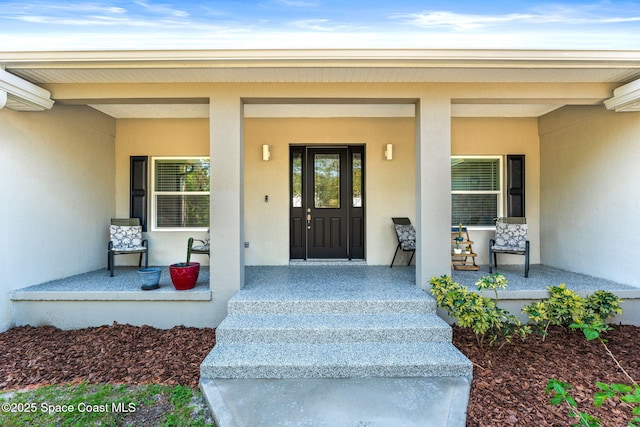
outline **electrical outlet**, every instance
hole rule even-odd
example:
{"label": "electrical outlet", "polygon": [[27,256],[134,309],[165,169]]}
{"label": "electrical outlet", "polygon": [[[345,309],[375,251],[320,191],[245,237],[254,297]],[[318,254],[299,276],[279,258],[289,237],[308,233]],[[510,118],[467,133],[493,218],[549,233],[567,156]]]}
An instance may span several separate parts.
{"label": "electrical outlet", "polygon": [[245,248],[249,248],[250,245],[249,242],[244,242],[244,246]]}

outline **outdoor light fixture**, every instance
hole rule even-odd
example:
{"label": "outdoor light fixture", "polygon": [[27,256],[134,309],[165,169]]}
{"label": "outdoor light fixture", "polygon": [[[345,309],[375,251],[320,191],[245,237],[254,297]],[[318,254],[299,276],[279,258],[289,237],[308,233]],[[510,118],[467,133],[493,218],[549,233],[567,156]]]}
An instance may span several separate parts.
{"label": "outdoor light fixture", "polygon": [[614,89],[613,93],[613,97],[604,101],[605,106],[610,110],[614,110],[617,112],[636,112],[640,111],[640,79],[639,79]]}
{"label": "outdoor light fixture", "polygon": [[386,160],[392,160],[393,158],[393,145],[391,144],[386,144],[386,148],[384,154],[384,156]]}
{"label": "outdoor light fixture", "polygon": [[270,156],[271,154],[269,145],[263,145],[262,148],[262,157],[263,161],[267,161],[270,160]]}
{"label": "outdoor light fixture", "polygon": [[52,108],[54,102],[50,97],[50,92],[6,71],[0,65],[0,109],[6,107],[18,111],[44,111]]}

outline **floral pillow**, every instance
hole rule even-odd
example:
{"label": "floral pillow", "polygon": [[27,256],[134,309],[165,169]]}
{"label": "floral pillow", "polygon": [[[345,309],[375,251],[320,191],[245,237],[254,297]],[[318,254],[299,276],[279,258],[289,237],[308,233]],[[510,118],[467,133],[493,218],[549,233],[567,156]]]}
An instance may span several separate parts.
{"label": "floral pillow", "polygon": [[396,224],[395,227],[402,250],[415,250],[416,246],[416,232],[414,227],[410,224],[402,225]]}
{"label": "floral pillow", "polygon": [[496,233],[494,249],[501,250],[508,250],[525,251],[527,238],[528,224],[511,224],[500,222],[496,223],[496,224]]}
{"label": "floral pillow", "polygon": [[129,250],[142,249],[142,226],[128,226],[110,225],[110,239],[113,244],[113,248],[119,250]]}

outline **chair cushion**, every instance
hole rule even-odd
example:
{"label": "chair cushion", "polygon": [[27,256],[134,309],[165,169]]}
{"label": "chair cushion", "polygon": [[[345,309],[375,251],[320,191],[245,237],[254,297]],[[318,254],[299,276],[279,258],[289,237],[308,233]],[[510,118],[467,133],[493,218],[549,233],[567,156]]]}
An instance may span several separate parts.
{"label": "chair cushion", "polygon": [[492,250],[518,251],[525,251],[527,238],[528,224],[510,224],[497,221],[496,226],[495,244]]}
{"label": "chair cushion", "polygon": [[142,226],[128,226],[110,225],[110,239],[113,244],[113,249],[118,251],[137,250],[145,249],[142,245]]}
{"label": "chair cushion", "polygon": [[396,223],[395,228],[400,245],[402,250],[415,250],[416,246],[416,232],[414,226],[410,224],[403,225],[397,224]]}

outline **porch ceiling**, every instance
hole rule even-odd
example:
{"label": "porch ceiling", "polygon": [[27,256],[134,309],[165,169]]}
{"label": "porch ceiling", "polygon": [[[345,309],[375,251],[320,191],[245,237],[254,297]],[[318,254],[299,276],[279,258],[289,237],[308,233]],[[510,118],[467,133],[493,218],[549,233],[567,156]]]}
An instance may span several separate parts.
{"label": "porch ceiling", "polygon": [[[622,85],[640,77],[640,52],[628,51],[521,51],[461,50],[252,50],[230,51],[100,51],[76,52],[0,52],[0,63],[7,71],[38,85],[70,84],[193,83],[528,83],[540,84],[561,83],[571,84],[588,83]],[[459,116],[539,116],[563,105],[562,102],[532,102],[526,104],[459,102],[454,105],[453,114]],[[208,117],[208,111],[204,105],[160,105],[141,103],[137,105],[113,103],[109,105],[102,104],[96,108],[115,117],[169,117],[168,109],[181,117]]]}

